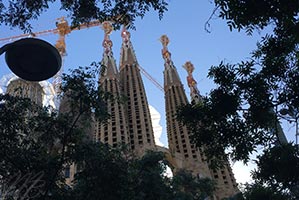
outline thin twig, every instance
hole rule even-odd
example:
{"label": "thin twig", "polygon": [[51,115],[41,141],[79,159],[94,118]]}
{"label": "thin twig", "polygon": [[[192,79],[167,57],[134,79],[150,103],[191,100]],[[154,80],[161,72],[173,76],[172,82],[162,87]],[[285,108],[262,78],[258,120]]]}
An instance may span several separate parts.
{"label": "thin twig", "polygon": [[205,23],[204,28],[206,32],[211,33],[211,31],[207,28],[210,28],[210,21],[215,14],[218,9],[220,6],[219,4],[218,6],[216,6],[211,14],[208,19]]}

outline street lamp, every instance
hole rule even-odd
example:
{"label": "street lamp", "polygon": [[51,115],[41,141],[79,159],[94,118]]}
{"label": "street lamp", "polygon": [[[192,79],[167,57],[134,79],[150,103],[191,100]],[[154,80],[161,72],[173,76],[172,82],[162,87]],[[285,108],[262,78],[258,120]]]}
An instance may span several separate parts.
{"label": "street lamp", "polygon": [[7,44],[0,48],[0,55],[5,52],[5,60],[12,72],[21,78],[25,80],[32,81],[40,81],[48,79],[55,75],[59,71],[61,67],[62,61],[61,57],[57,49],[53,46],[47,42],[39,39],[33,38],[25,38],[19,40],[12,43]]}

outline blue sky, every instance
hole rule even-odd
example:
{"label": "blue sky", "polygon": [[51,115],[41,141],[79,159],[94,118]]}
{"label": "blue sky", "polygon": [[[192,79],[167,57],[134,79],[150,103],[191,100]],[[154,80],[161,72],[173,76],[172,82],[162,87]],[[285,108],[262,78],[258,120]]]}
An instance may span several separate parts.
{"label": "blue sky", "polygon": [[[137,30],[131,30],[131,40],[133,44],[139,64],[143,68],[157,80],[163,86],[163,75],[164,61],[161,54],[162,45],[159,41],[160,35],[167,34],[170,40],[169,50],[172,54],[172,59],[177,69],[185,88],[188,98],[190,93],[186,83],[187,72],[181,67],[186,61],[190,61],[194,64],[195,68],[193,75],[198,83],[198,88],[202,94],[207,94],[214,86],[211,80],[207,78],[208,69],[213,65],[217,65],[223,60],[230,63],[235,63],[250,57],[250,52],[255,48],[257,41],[263,36],[255,32],[252,36],[247,36],[244,31],[239,32],[235,31],[230,32],[224,20],[214,17],[210,21],[210,34],[203,27],[213,11],[214,7],[210,0],[192,0],[176,1],[170,0],[168,10],[160,22],[157,13],[153,12],[148,13],[142,20],[137,20],[135,24]],[[65,72],[72,68],[88,65],[94,61],[101,61],[103,50],[102,44],[104,33],[100,27],[94,27],[72,32],[66,37],[67,53],[68,54],[65,58],[64,68]],[[161,123],[163,130],[161,141],[165,144],[167,144],[165,120],[164,94],[158,89],[147,79],[143,77],[149,103],[159,111],[161,115]],[[33,32],[51,29],[55,28],[55,22],[57,18],[68,15],[58,10],[56,6],[52,6],[50,10],[46,13],[37,21],[33,22],[34,28]],[[117,64],[119,63],[120,50],[121,40],[120,31],[113,31],[110,37],[113,42],[113,51]],[[240,163],[236,163],[234,169],[238,181],[248,180],[249,172],[248,167],[243,167]],[[10,27],[0,26],[0,38],[4,38],[16,35],[22,34],[21,30],[13,29],[8,28]],[[10,72],[4,61],[3,54],[0,58],[0,77]],[[54,34],[40,37],[54,45],[59,36]]]}

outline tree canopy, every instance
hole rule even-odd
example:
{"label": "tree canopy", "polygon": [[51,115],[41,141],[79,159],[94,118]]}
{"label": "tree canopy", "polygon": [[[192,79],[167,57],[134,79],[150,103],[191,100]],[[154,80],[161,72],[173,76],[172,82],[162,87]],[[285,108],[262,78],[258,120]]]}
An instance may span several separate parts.
{"label": "tree canopy", "polygon": [[273,188],[278,192],[282,192],[286,193],[286,191],[290,193],[290,196],[298,198],[299,196],[299,185],[298,187],[299,179],[299,175],[298,171],[299,163],[299,148],[291,144],[286,145],[278,146],[265,150],[263,154],[258,157],[257,164],[257,169],[253,173],[253,178],[259,182],[264,184],[273,189]]}
{"label": "tree canopy", "polygon": [[[245,30],[249,33],[253,31],[260,30],[270,26],[274,31],[264,35],[257,45],[257,49],[253,51],[250,59],[235,64],[222,62],[218,65],[210,67],[208,77],[214,80],[217,87],[211,91],[209,95],[203,97],[201,104],[193,105],[188,105],[179,111],[179,117],[193,132],[193,141],[200,146],[207,145],[207,155],[217,156],[219,152],[229,148],[231,157],[236,160],[248,161],[249,154],[256,150],[258,145],[267,146],[276,142],[281,143],[279,139],[281,132],[279,121],[283,116],[281,110],[288,114],[289,119],[296,121],[298,118],[299,95],[298,90],[299,85],[298,52],[298,37],[297,30],[298,22],[299,5],[297,1],[249,1],[226,0],[222,1],[215,1],[215,10],[214,14],[226,20],[230,29]],[[219,146],[218,150],[213,149],[217,144]]]}
{"label": "tree canopy", "polygon": [[222,153],[226,152],[231,159],[247,162],[250,158],[250,154],[262,148],[265,152],[257,159],[258,169],[254,178],[268,184],[272,184],[271,191],[284,188],[294,194],[294,185],[298,185],[298,178],[295,173],[290,176],[295,179],[289,180],[287,173],[291,173],[286,158],[295,163],[299,162],[299,157],[295,149],[299,148],[295,145],[288,145],[280,125],[281,120],[298,123],[299,95],[299,61],[298,52],[299,2],[291,0],[284,1],[280,0],[274,1],[263,0],[259,1],[251,0],[246,1],[236,0],[215,0],[215,11],[211,14],[225,20],[230,30],[246,31],[249,36],[255,31],[262,33],[264,29],[268,29],[257,44],[256,49],[252,51],[250,58],[237,63],[228,63],[223,61],[219,64],[211,67],[208,76],[217,86],[207,95],[202,97],[202,101],[198,104],[189,104],[181,108],[178,113],[178,118],[189,127],[192,133],[192,141],[199,147],[204,147],[204,151],[209,159],[217,163],[223,161]]}
{"label": "tree canopy", "polygon": [[[168,4],[166,0],[149,0],[129,1],[107,0],[98,1],[94,0],[87,0],[83,1],[79,0],[59,0],[60,9],[66,11],[72,20],[72,25],[76,26],[81,23],[87,23],[93,20],[105,21],[106,20],[113,20],[116,25],[122,24],[133,23],[136,18],[142,17],[151,9],[158,12],[160,19],[167,10]],[[53,0],[41,0],[37,1],[27,0],[20,0],[4,1],[0,0],[0,25],[3,24],[13,27],[17,27],[27,32],[30,32],[32,28],[30,24],[32,20],[36,20],[43,13],[50,9],[52,4],[59,1]]]}
{"label": "tree canopy", "polygon": [[[189,172],[180,172],[172,178],[165,176],[167,163],[162,152],[148,152],[141,158],[137,157],[125,145],[114,148],[100,142],[96,143],[91,139],[92,129],[89,128],[94,117],[101,123],[109,117],[103,100],[108,98],[115,101],[119,98],[103,92],[97,85],[99,70],[98,66],[95,62],[91,67],[81,67],[74,70],[69,74],[63,76],[62,95],[61,103],[65,102],[58,113],[52,108],[42,107],[34,103],[30,99],[12,96],[8,94],[0,94],[0,198],[7,199],[79,199],[135,200],[178,199],[183,196],[185,200],[202,199],[213,194],[215,189],[214,182],[208,179],[198,179]],[[71,165],[76,167],[76,173],[71,183],[66,181],[69,176],[66,172],[70,170]]]}
{"label": "tree canopy", "polygon": [[291,196],[286,193],[279,191],[270,187],[268,187],[262,184],[256,183],[252,184],[250,184],[246,185],[246,188],[244,194],[244,198],[241,199],[250,200],[261,200],[259,199],[268,200],[289,200],[293,199]]}
{"label": "tree canopy", "polygon": [[[101,99],[104,99],[103,93],[96,88],[94,73],[89,73],[90,68],[87,68],[75,70],[71,74],[64,77],[62,88],[65,98],[72,99],[69,103],[71,109],[67,112],[59,113],[50,107],[42,107],[32,102],[30,99],[12,96],[8,94],[0,94],[0,100],[1,104],[0,111],[0,126],[1,124],[0,137],[1,146],[0,152],[1,156],[0,167],[0,181],[4,186],[8,186],[25,189],[18,191],[18,194],[8,191],[9,195],[23,196],[28,193],[27,187],[31,184],[30,180],[37,174],[42,174],[37,181],[42,183],[43,196],[45,197],[49,194],[53,194],[58,191],[65,184],[62,172],[66,164],[71,163],[73,154],[76,150],[77,145],[88,138],[87,130],[90,125],[91,110],[100,122],[104,120],[109,116]],[[74,86],[80,89],[80,94],[71,92]],[[0,187],[5,191],[12,188]]]}

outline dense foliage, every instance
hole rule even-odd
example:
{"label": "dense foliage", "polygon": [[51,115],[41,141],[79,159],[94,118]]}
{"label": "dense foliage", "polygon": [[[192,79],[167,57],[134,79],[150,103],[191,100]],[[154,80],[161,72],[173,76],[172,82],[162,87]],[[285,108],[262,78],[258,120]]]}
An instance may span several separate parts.
{"label": "dense foliage", "polygon": [[250,200],[262,200],[260,199],[267,200],[291,200],[293,199],[290,195],[286,193],[281,191],[277,191],[277,190],[272,188],[258,183],[253,183],[255,184],[250,184],[246,185],[246,188],[244,194],[243,193],[244,198],[241,199]]}
{"label": "dense foliage", "polygon": [[[93,142],[90,136],[94,133],[90,127],[94,117],[101,123],[109,117],[104,102],[107,98],[111,100],[120,100],[110,94],[102,92],[97,84],[99,71],[96,62],[90,67],[76,69],[70,74],[63,77],[61,106],[59,114],[52,108],[41,107],[27,99],[0,94],[0,101],[0,199],[71,199],[80,200],[85,199],[94,200],[99,199],[116,200],[157,200],[180,199],[183,195],[185,200],[203,199],[211,195],[216,188],[211,180],[194,178],[189,172],[180,172],[171,179],[165,175],[167,165],[163,153],[155,152],[149,152],[141,158],[136,157],[125,145],[114,149],[105,144]],[[66,180],[69,176],[69,170],[74,166],[77,172],[71,185],[67,184]]]}
{"label": "dense foliage", "polygon": [[75,177],[74,191],[69,192],[69,199],[87,199],[93,200],[102,199],[112,200],[116,199],[121,200],[154,200],[158,199],[165,200],[173,199],[196,200],[202,200],[212,195],[215,189],[215,183],[209,179],[200,179],[193,177],[191,173],[186,171],[180,171],[171,178],[165,175],[167,162],[164,157],[163,153],[150,151],[145,154],[142,158],[136,158],[122,148],[118,149],[114,149],[102,144],[90,143],[84,145],[76,160],[76,164],[81,164],[82,167]]}
{"label": "dense foliage", "polygon": [[[104,120],[109,116],[101,99],[105,98],[102,92],[97,89],[95,82],[95,78],[92,74],[89,67],[84,70],[75,70],[69,75],[65,76],[62,87],[64,93],[64,97],[70,100],[68,104],[70,109],[69,112],[64,112],[58,113],[50,107],[42,107],[32,102],[28,99],[18,97],[14,97],[7,94],[0,96],[1,107],[0,108],[0,147],[1,160],[0,163],[0,182],[11,187],[0,188],[10,194],[14,187],[20,188],[26,187],[17,193],[27,193],[27,186],[31,184],[30,180],[37,174],[41,175],[38,179],[38,183],[42,183],[44,195],[52,194],[64,184],[62,171],[66,163],[72,162],[72,156],[76,149],[76,145],[89,137],[86,131],[90,125],[90,120],[91,112],[98,117],[99,121]],[[81,93],[73,93],[74,87],[79,88]],[[40,192],[39,190],[34,192]]]}
{"label": "dense foliage", "polygon": [[[257,187],[247,187],[248,191],[262,190],[269,194],[273,191],[287,192],[297,199],[296,189],[299,179],[293,167],[297,167],[298,159],[298,146],[288,145],[279,123],[283,120],[298,123],[299,111],[299,61],[298,52],[299,2],[291,0],[284,1],[280,0],[272,1],[263,0],[259,1],[251,0],[246,1],[238,0],[215,0],[215,9],[213,14],[225,20],[230,30],[245,30],[249,35],[256,31],[261,32],[267,28],[266,34],[262,36],[250,58],[235,64],[222,62],[218,65],[210,68],[208,77],[214,80],[216,88],[211,91],[209,95],[205,96],[199,104],[189,104],[179,109],[178,118],[192,130],[192,141],[200,147],[204,147],[207,157],[214,163],[221,163],[225,159],[221,156],[224,151],[234,160],[240,160],[247,162],[250,158],[250,154],[263,147],[265,153],[257,158],[258,169],[254,177],[257,182],[261,184]],[[293,164],[288,165],[289,161]]]}
{"label": "dense foliage", "polygon": [[227,199],[228,200],[261,200],[259,199],[268,200],[294,200],[299,198],[299,191],[298,182],[299,178],[298,174],[299,154],[299,149],[295,145],[291,144],[286,144],[282,145],[279,145],[265,150],[262,154],[257,157],[257,168],[252,173],[254,182],[246,183],[242,188],[242,195],[238,194],[234,196]]}
{"label": "dense foliage", "polygon": [[[232,29],[244,29],[250,32],[271,26],[273,32],[265,34],[257,45],[257,49],[253,51],[250,59],[236,64],[233,64],[221,62],[218,66],[211,66],[208,76],[213,79],[217,86],[208,96],[204,97],[200,105],[188,105],[180,111],[179,118],[193,130],[193,140],[199,146],[206,145],[207,149],[206,153],[211,158],[228,149],[231,157],[236,160],[248,161],[250,153],[256,150],[257,146],[261,145],[266,147],[276,142],[280,143],[284,142],[281,134],[279,122],[280,117],[286,117],[281,114],[288,114],[288,120],[297,121],[298,117],[299,98],[298,87],[299,89],[298,40],[297,28],[299,25],[299,20],[297,16],[299,12],[299,3],[296,1],[252,1],[225,0],[223,1],[215,1],[216,8],[215,13],[220,17],[227,20],[228,26]],[[216,145],[220,145],[218,149],[214,149]],[[278,111],[287,111],[282,113]]]}
{"label": "dense foliage", "polygon": [[[121,24],[131,22],[132,24],[137,17],[142,17],[151,9],[152,9],[158,12],[160,19],[167,8],[168,4],[166,0],[149,0],[129,1],[107,0],[98,1],[94,0],[62,0],[57,3],[61,4],[60,9],[66,11],[72,20],[72,25],[75,26],[81,23],[87,23],[93,20],[98,20],[103,21],[108,20],[112,20],[116,22],[116,24]],[[41,0],[37,1],[27,0],[20,0],[4,1],[0,0],[0,25],[5,24],[11,27],[17,27],[27,32],[31,30],[30,22],[35,19],[37,19],[43,13],[51,8],[51,4],[58,2],[55,0]]]}
{"label": "dense foliage", "polygon": [[208,196],[212,196],[212,195],[215,190],[217,186],[214,181],[212,181],[208,178],[203,178],[199,179],[193,176],[190,172],[183,170],[177,172],[173,178],[172,183],[174,191],[174,200],[197,200],[204,199]]}
{"label": "dense foliage", "polygon": [[278,146],[265,150],[263,154],[258,157],[257,162],[257,168],[253,174],[253,178],[259,182],[264,184],[274,189],[278,192],[289,192],[290,196],[295,198],[299,198],[299,174],[298,170],[299,164],[299,150],[297,146],[290,144]]}

